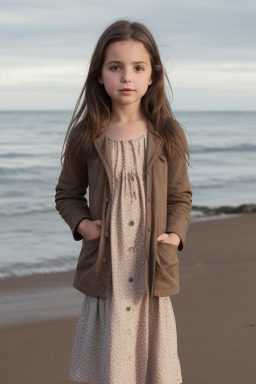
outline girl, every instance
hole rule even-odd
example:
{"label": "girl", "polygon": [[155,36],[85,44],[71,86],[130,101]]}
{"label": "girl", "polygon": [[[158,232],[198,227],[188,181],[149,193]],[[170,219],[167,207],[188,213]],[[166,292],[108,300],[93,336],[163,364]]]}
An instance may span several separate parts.
{"label": "girl", "polygon": [[[82,309],[78,321],[71,359],[70,377],[73,381],[91,384],[174,384],[183,383],[177,351],[176,325],[170,296],[179,292],[179,280],[177,251],[183,249],[190,218],[192,194],[187,172],[189,161],[189,150],[183,129],[174,118],[165,93],[164,80],[169,81],[161,61],[154,38],[146,27],[139,23],[120,20],[110,25],[100,37],[93,53],[86,81],[78,101],[64,141],[66,143],[64,164],[56,188],[56,208],[71,230],[75,240],[82,240],[82,248],[78,259],[73,286],[84,294]],[[89,205],[85,196],[89,186]],[[83,94],[84,99],[79,110],[77,109]]]}

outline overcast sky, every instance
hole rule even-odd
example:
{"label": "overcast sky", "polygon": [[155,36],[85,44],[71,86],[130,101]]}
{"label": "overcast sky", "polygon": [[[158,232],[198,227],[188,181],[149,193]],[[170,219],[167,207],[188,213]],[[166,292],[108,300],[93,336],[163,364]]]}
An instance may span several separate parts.
{"label": "overcast sky", "polygon": [[146,0],[42,0],[0,0],[0,37],[1,45],[0,68],[0,110],[15,110],[73,110],[84,83],[91,55],[99,36],[109,24],[119,18],[123,18],[144,23],[152,32],[159,46],[163,62],[168,72],[173,91],[172,110],[256,110],[256,0],[204,0],[198,1]]}

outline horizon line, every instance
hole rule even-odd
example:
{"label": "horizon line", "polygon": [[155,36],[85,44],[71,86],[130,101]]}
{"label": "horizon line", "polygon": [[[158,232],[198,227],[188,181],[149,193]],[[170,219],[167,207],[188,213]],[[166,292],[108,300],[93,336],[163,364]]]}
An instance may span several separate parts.
{"label": "horizon line", "polygon": [[[236,110],[224,109],[190,109],[192,110],[186,109],[181,109],[173,110],[175,109],[171,110],[175,113],[178,112],[256,112],[256,108],[255,110],[251,109],[243,109],[239,110],[235,109]],[[0,112],[71,112],[72,114],[73,110],[71,109],[0,109]]]}

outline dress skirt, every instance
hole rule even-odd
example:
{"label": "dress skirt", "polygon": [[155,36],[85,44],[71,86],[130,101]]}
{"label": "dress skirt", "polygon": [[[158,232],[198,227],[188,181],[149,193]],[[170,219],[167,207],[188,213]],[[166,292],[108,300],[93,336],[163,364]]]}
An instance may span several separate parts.
{"label": "dress skirt", "polygon": [[89,384],[178,384],[182,383],[180,364],[177,351],[177,342],[176,323],[170,296],[164,297],[150,297],[145,274],[144,246],[146,222],[146,212],[145,191],[147,135],[147,130],[143,135],[134,139],[122,141],[107,137],[111,153],[113,176],[113,189],[110,224],[111,257],[112,271],[107,297],[97,297],[84,294],[82,308],[78,320],[70,364],[70,379],[74,381]]}

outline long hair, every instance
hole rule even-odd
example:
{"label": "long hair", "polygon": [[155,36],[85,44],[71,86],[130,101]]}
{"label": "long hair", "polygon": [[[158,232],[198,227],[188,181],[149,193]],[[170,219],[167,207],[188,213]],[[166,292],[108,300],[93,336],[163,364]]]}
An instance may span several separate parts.
{"label": "long hair", "polygon": [[[102,34],[97,43],[92,56],[86,80],[79,97],[65,137],[62,152],[66,143],[65,151],[61,156],[61,165],[63,156],[72,162],[77,167],[82,166],[86,161],[86,156],[92,145],[93,138],[104,129],[110,118],[111,110],[111,100],[103,85],[98,82],[104,61],[106,48],[113,42],[132,39],[143,44],[149,54],[152,68],[152,83],[145,94],[142,98],[141,103],[142,112],[152,123],[156,131],[165,139],[166,143],[174,146],[184,157],[189,167],[190,161],[189,148],[184,130],[175,118],[173,113],[165,91],[165,78],[172,92],[171,85],[166,71],[161,61],[157,45],[151,33],[143,24],[136,22],[130,22],[126,20],[118,20],[111,24]],[[82,95],[84,98],[81,104]]]}

